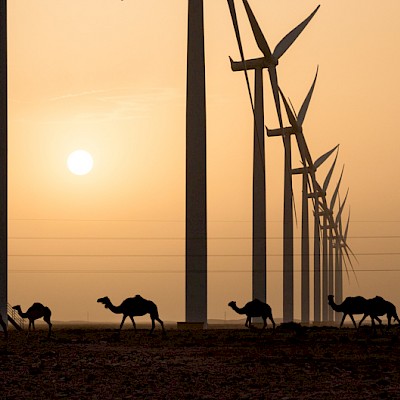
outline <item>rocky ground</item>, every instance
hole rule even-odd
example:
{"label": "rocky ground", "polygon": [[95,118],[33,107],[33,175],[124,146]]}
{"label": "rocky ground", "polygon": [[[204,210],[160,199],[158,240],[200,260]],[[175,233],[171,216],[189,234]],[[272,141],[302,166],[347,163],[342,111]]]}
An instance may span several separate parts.
{"label": "rocky ground", "polygon": [[374,336],[369,327],[363,327],[358,333],[352,328],[341,329],[322,327],[305,328],[298,330],[278,328],[274,335],[269,331],[261,333],[243,329],[210,329],[202,331],[168,329],[167,336],[163,337],[159,329],[150,337],[147,330],[141,328],[136,334],[130,329],[123,330],[119,338],[114,328],[65,328],[55,327],[52,337],[48,339],[44,330],[38,330],[27,336],[26,332],[10,331],[8,342],[0,337],[0,399],[7,399],[266,399],[400,399],[400,328],[396,327]]}

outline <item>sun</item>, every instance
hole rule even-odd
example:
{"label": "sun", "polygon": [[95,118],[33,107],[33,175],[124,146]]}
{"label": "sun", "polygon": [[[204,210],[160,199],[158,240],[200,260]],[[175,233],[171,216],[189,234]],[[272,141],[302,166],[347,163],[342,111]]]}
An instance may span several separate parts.
{"label": "sun", "polygon": [[68,168],[73,174],[78,175],[84,175],[88,173],[92,170],[93,166],[93,159],[90,153],[84,150],[79,149],[79,150],[74,151],[68,156],[67,163]]}

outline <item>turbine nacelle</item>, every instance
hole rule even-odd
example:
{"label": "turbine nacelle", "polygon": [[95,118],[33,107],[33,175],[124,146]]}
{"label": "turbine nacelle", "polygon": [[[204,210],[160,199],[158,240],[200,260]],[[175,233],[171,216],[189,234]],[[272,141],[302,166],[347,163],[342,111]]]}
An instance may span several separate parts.
{"label": "turbine nacelle", "polygon": [[270,137],[282,136],[282,134],[285,136],[293,135],[297,134],[301,134],[304,132],[303,131],[302,127],[297,125],[297,126],[284,127],[283,129],[278,128],[276,129],[269,129],[266,127],[267,132],[267,136]]}
{"label": "turbine nacelle", "polygon": [[267,68],[267,69],[276,67],[279,63],[278,59],[272,56],[268,58],[267,57],[263,57],[251,59],[243,61],[234,61],[230,56],[231,67],[232,71],[243,71],[248,70],[263,69]]}

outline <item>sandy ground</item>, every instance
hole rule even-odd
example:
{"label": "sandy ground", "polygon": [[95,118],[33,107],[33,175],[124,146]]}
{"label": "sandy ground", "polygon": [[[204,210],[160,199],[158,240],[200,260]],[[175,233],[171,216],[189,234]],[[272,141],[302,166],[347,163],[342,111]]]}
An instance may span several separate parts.
{"label": "sandy ground", "polygon": [[158,328],[151,337],[146,329],[139,329],[136,334],[130,329],[124,329],[119,337],[113,328],[82,327],[68,328],[55,326],[52,336],[49,340],[44,330],[38,330],[27,336],[27,332],[10,331],[8,342],[0,337],[0,399],[252,399],[400,399],[400,327],[373,336],[370,327],[364,327],[358,332],[349,328],[342,329],[322,327],[306,328],[300,331],[278,328],[274,335],[270,330],[261,334],[245,329],[215,329],[186,331],[169,328],[164,338]]}

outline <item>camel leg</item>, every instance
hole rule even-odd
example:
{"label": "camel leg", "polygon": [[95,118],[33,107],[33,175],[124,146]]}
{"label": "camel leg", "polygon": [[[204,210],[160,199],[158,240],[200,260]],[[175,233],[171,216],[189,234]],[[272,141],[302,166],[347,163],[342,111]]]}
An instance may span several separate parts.
{"label": "camel leg", "polygon": [[368,314],[364,314],[362,318],[359,323],[358,327],[359,329],[363,321],[367,318]]}
{"label": "camel leg", "polygon": [[135,333],[136,333],[136,326],[133,316],[130,316],[130,318],[132,322]]}
{"label": "camel leg", "polygon": [[344,313],[340,324],[339,328],[342,328],[344,321],[347,315],[347,314]]}
{"label": "camel leg", "polygon": [[119,329],[120,332],[122,328],[124,323],[127,316],[128,315],[123,315],[123,316]]}
{"label": "camel leg", "polygon": [[267,322],[266,317],[262,317],[264,323],[262,329],[261,328],[260,334],[265,330],[267,326]]}
{"label": "camel leg", "polygon": [[[381,319],[377,317],[374,318],[379,322],[379,327],[382,334],[383,332],[383,324]],[[389,328],[389,324],[388,322],[388,327],[386,328]]]}
{"label": "camel leg", "polygon": [[248,316],[245,323],[245,327],[249,327],[250,329],[251,322],[251,318],[249,317]]}
{"label": "camel leg", "polygon": [[157,318],[154,319],[156,320],[160,323],[162,330],[163,334],[165,334],[165,330],[163,321],[161,319]]}
{"label": "camel leg", "polygon": [[273,327],[273,332],[274,334],[275,330],[276,325],[273,319],[272,314],[270,318],[270,319],[272,323]]}
{"label": "camel leg", "polygon": [[152,326],[149,334],[151,335],[155,328],[155,319],[153,318],[151,319],[152,323]]}
{"label": "camel leg", "polygon": [[357,329],[357,327],[356,323],[352,314],[349,314],[350,317],[354,325],[355,329]]}
{"label": "camel leg", "polygon": [[49,325],[48,337],[50,337],[51,334],[52,324],[50,321],[50,317],[45,316],[44,318],[43,318],[45,322]]}
{"label": "camel leg", "polygon": [[380,329],[382,333],[382,325],[381,320],[377,317],[371,317],[371,322],[373,330],[373,334],[376,335],[376,328],[375,319],[377,319],[378,320],[380,324]]}

